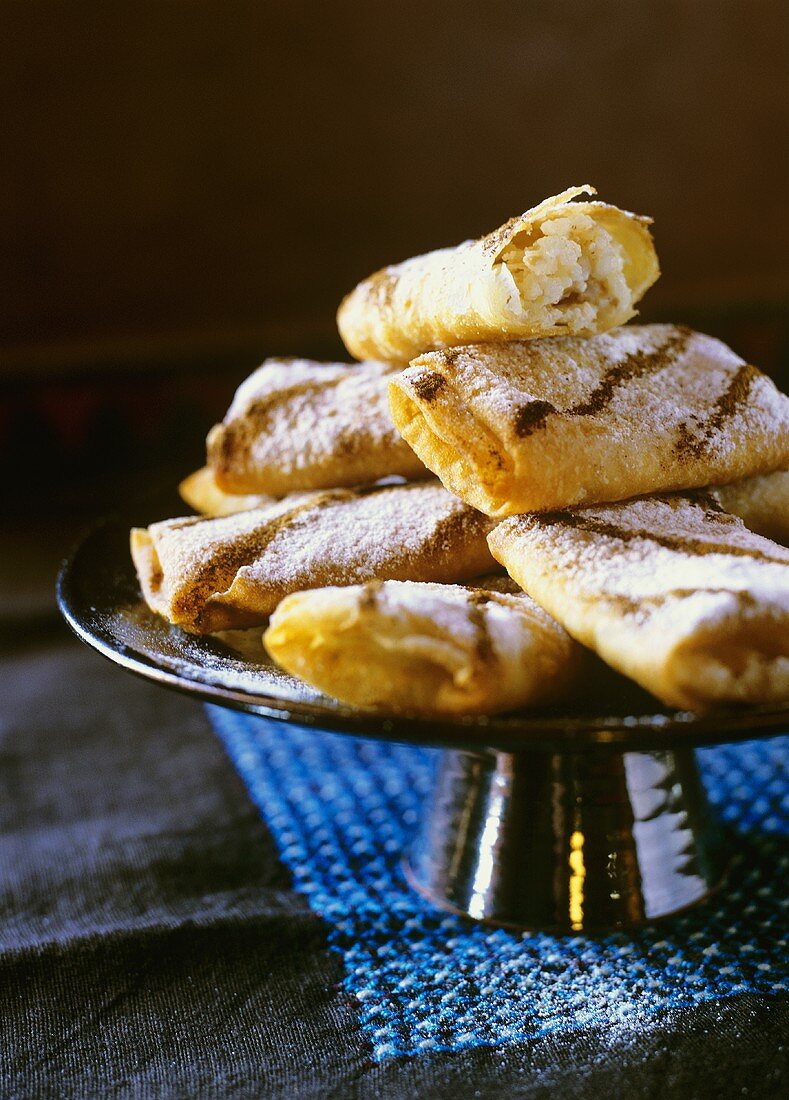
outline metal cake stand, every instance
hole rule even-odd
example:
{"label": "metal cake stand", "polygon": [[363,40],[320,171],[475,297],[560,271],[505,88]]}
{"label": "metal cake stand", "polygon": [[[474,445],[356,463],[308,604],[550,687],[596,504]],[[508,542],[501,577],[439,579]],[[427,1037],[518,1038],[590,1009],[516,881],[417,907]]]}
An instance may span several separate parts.
{"label": "metal cake stand", "polygon": [[[149,515],[110,518],[92,529],[63,564],[58,581],[58,603],[67,622],[82,640],[125,669],[199,699],[265,717],[354,735],[438,747],[444,751],[432,798],[426,806],[404,869],[410,884],[438,907],[494,924],[565,932],[628,926],[666,916],[703,900],[721,881],[726,861],[720,834],[705,799],[693,747],[756,737],[789,730],[789,707],[761,707],[702,716],[662,708],[651,696],[604,667],[588,692],[551,709],[435,722],[405,715],[383,716],[350,708],[314,691],[273,665],[262,650],[260,628],[206,637],[191,636],[151,613],[143,603],[128,550],[129,521],[152,523]],[[180,513],[172,504],[152,519]]]}

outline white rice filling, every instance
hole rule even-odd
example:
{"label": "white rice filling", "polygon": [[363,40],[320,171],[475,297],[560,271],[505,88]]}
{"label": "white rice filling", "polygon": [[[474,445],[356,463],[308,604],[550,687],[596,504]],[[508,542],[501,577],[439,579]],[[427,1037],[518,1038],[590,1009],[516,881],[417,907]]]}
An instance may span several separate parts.
{"label": "white rice filling", "polygon": [[546,326],[562,326],[569,333],[581,332],[593,324],[596,318],[629,310],[632,303],[632,295],[624,275],[624,256],[621,248],[608,231],[585,213],[572,212],[560,217],[545,220],[539,227],[540,235],[525,242],[516,236],[501,256],[502,263],[512,278],[517,294],[511,302],[521,321]]}

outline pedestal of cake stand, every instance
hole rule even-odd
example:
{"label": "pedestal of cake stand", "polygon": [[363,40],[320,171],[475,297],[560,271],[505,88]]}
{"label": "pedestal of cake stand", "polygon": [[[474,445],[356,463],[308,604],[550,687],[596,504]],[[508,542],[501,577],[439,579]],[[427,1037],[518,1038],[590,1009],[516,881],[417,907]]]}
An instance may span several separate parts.
{"label": "pedestal of cake stand", "polygon": [[624,752],[599,746],[576,752],[446,751],[415,842],[404,866],[410,883],[436,906],[482,921],[511,926],[567,932],[631,925],[668,915],[704,899],[720,880],[723,868],[719,838],[702,786],[692,748],[647,752]]}

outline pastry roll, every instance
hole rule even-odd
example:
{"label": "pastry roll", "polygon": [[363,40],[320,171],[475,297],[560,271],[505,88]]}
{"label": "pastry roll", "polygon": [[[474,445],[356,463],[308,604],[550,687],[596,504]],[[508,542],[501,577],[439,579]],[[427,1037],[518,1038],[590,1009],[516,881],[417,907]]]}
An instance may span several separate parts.
{"label": "pastry roll", "polygon": [[413,479],[428,476],[422,464],[393,426],[387,398],[386,385],[399,367],[374,361],[355,365],[296,360],[268,360],[240,385],[223,423],[212,428],[207,441],[208,462],[219,488],[232,494],[263,493],[279,497],[295,491],[368,484],[391,474]]}
{"label": "pastry roll", "polygon": [[783,702],[789,699],[789,551],[747,530],[739,519],[727,514],[706,494],[643,498],[613,505],[509,518],[494,529],[488,540],[494,555],[522,587],[576,638],[669,705],[701,711],[718,704]]}
{"label": "pastry roll", "polygon": [[408,443],[449,489],[488,515],[501,516],[625,498],[655,491],[685,489],[721,483],[787,466],[789,459],[789,401],[768,378],[716,339],[673,325],[628,326],[585,340],[571,338],[471,346],[423,355],[389,384],[394,421]]}
{"label": "pastry roll", "polygon": [[216,482],[213,471],[208,467],[202,467],[180,482],[179,493],[182,499],[197,512],[213,516],[222,516],[265,506],[273,502],[274,498],[264,494],[231,494],[220,489]]}
{"label": "pastry roll", "polygon": [[789,470],[781,470],[768,474],[752,477],[710,489],[710,493],[724,510],[741,518],[746,526],[754,532],[784,545],[789,544]]}
{"label": "pastry roll", "polygon": [[338,490],[295,495],[262,508],[217,518],[190,517],[169,520],[131,531],[131,549],[144,597],[151,609],[190,632],[201,633],[262,623],[285,595],[295,591],[330,585],[350,585],[374,579],[408,579],[451,582],[477,576],[494,566],[485,538],[491,522],[450,494],[435,481],[367,490]]}
{"label": "pastry roll", "polygon": [[433,716],[490,713],[548,702],[570,685],[581,665],[581,649],[558,624],[507,577],[490,576],[467,586],[406,581],[373,581],[361,586],[321,588],[289,595],[276,609],[263,639],[267,651],[281,666],[324,692],[355,706]]}
{"label": "pastry roll", "polygon": [[435,251],[383,269],[358,285],[342,302],[337,318],[340,335],[354,357],[407,361],[428,350],[468,343],[572,334],[587,336],[607,330],[635,316],[635,305],[659,276],[658,260],[648,226],[651,221],[598,201],[571,201],[581,194],[595,194],[593,187],[574,187],[544,202],[478,240]]}

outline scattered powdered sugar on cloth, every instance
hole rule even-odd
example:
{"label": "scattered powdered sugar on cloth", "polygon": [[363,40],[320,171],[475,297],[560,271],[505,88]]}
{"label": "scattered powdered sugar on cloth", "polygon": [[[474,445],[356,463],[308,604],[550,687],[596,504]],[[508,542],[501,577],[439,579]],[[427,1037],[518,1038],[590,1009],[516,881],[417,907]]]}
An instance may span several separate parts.
{"label": "scattered powdered sugar on cloth", "polygon": [[569,1034],[589,1026],[603,1026],[615,1041],[649,1030],[655,1015],[741,994],[780,994],[789,988],[785,932],[787,855],[784,837],[789,830],[788,738],[701,750],[700,763],[709,796],[728,830],[727,849],[733,859],[725,886],[704,905],[628,932],[564,937],[491,928],[435,911],[407,887],[399,863],[431,787],[437,755],[433,750],[377,743],[250,718],[209,707],[212,720],[268,824],[298,889],[328,925],[330,945],[343,956],[345,990],[356,1004],[363,1033],[377,1061],[423,1053],[505,1045],[544,1034]]}

